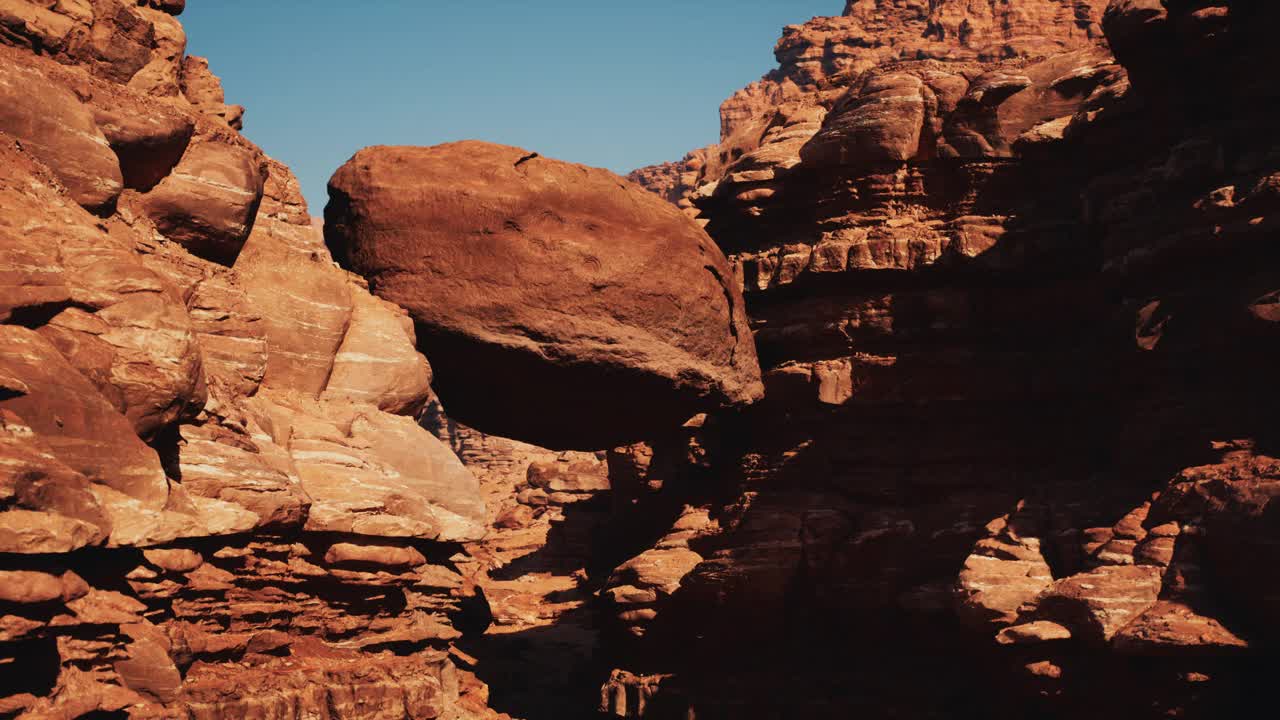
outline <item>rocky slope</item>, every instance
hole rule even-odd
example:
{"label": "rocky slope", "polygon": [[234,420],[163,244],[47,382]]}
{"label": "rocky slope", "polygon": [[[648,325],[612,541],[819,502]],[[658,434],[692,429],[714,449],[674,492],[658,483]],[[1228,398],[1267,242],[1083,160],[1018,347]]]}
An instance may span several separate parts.
{"label": "rocky slope", "polygon": [[206,61],[185,55],[180,2],[6,2],[0,6],[0,387],[0,716],[37,718],[106,717],[262,718],[489,717],[482,684],[455,668],[447,654],[476,601],[453,557],[484,533],[485,509],[478,480],[447,447],[413,419],[431,396],[429,364],[416,350],[413,325],[403,310],[369,294],[365,281],[335,266],[288,170],[238,134],[243,110],[226,104]]}
{"label": "rocky slope", "polygon": [[[0,444],[0,718],[492,718],[487,687],[472,671],[502,682],[494,704],[519,710],[540,703],[593,713],[598,678],[595,587],[626,557],[610,537],[617,509],[605,452],[555,451],[474,431],[445,414],[431,387],[436,381],[459,416],[561,446],[609,445],[677,428],[694,410],[740,406],[760,398],[762,385],[742,301],[724,256],[699,228],[674,208],[611,174],[490,145],[403,152],[446,155],[464,192],[453,197],[443,175],[434,182],[440,205],[403,206],[414,182],[361,155],[335,180],[328,247],[289,170],[241,136],[244,108],[229,106],[205,59],[186,56],[180,2],[5,0],[0,12]],[[438,243],[457,231],[489,240],[494,252],[453,252]],[[338,267],[329,246],[344,260],[378,258],[390,272],[352,262],[369,280]],[[400,234],[364,233],[363,221],[388,226],[407,221]],[[532,666],[547,668],[536,683],[507,682]],[[634,273],[657,262],[664,268],[641,283]],[[576,277],[557,269],[566,257],[582,266]],[[526,252],[529,237],[560,256]],[[463,302],[457,287],[488,288]],[[409,246],[378,254],[388,237]],[[467,199],[487,188],[499,190],[483,203]],[[606,242],[620,232],[632,233],[625,247]],[[439,380],[419,349],[438,358]],[[423,277],[454,278],[441,288]]]}

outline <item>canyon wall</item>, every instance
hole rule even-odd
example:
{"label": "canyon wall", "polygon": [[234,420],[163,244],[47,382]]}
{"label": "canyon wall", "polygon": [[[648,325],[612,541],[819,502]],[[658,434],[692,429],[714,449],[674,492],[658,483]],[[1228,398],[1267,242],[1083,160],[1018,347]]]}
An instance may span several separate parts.
{"label": "canyon wall", "polygon": [[246,109],[228,103],[208,61],[186,55],[181,0],[0,0],[0,715],[25,718],[719,718],[1250,717],[1276,663],[1280,552],[1275,372],[1280,295],[1274,212],[1280,207],[1280,93],[1266,74],[1280,54],[1268,37],[1280,10],[1240,0],[849,0],[843,14],[787,27],[775,51],[780,67],[722,104],[720,143],[622,178],[484,142],[361,151],[333,176],[323,229],[311,218],[292,173],[242,136]]}
{"label": "canyon wall", "polygon": [[367,282],[336,267],[289,171],[240,135],[244,109],[228,105],[207,61],[186,55],[180,1],[4,1],[0,15],[0,444],[0,716],[34,718],[112,717],[201,718],[489,718],[484,686],[450,660],[451,643],[489,613],[458,567],[464,543],[482,537],[486,518],[479,482],[447,446],[414,420],[431,398],[431,368],[415,348],[414,326],[403,310],[368,293]]}
{"label": "canyon wall", "polygon": [[[499,718],[508,716],[489,708],[489,688],[477,675],[498,682],[493,704],[525,715],[540,708],[592,717],[601,671],[597,586],[640,545],[628,545],[630,517],[646,517],[619,503],[605,449],[677,429],[698,411],[732,411],[764,394],[743,302],[727,260],[703,230],[675,208],[611,173],[558,162],[516,148],[471,143],[431,149],[370,148],[355,157],[333,181],[328,227],[311,217],[292,172],[241,135],[245,109],[229,104],[207,60],[185,55],[184,2],[0,1],[0,718]],[[418,158],[438,158],[433,174],[394,169]],[[550,449],[495,435],[496,431],[575,450]],[[425,178],[437,203],[412,203]],[[665,273],[636,272],[661,260]]]}
{"label": "canyon wall", "polygon": [[1265,74],[1278,58],[1265,30],[1279,19],[1270,5],[1240,2],[904,2],[860,0],[838,16],[787,28],[776,50],[781,67],[722,105],[722,143],[631,176],[699,220],[728,255],[743,287],[766,383],[765,402],[722,421],[721,498],[707,507],[720,530],[691,544],[700,556],[633,645],[617,645],[602,708],[627,717],[827,717],[870,716],[1227,717],[1246,710],[1275,661],[1276,509],[1275,380],[1277,264],[1274,215],[1280,150],[1267,131],[1280,109]]}

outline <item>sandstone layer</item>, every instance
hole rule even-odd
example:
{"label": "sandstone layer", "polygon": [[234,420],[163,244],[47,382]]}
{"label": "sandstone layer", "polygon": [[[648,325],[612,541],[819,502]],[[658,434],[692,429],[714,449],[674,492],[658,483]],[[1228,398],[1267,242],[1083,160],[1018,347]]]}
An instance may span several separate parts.
{"label": "sandstone layer", "polygon": [[590,719],[1099,717],[1105,719],[1254,717],[1270,689],[1280,626],[1280,439],[1277,435],[1280,164],[1274,4],[1227,0],[849,0],[843,14],[788,27],[774,52],[780,67],[721,106],[722,142],[631,176],[653,195],[609,174],[486,143],[364,150],[335,176],[326,239],[313,223],[291,172],[240,135],[245,110],[227,100],[207,61],[186,55],[179,0],[0,1],[0,480],[0,717]]}
{"label": "sandstone layer", "polygon": [[429,365],[416,350],[413,325],[403,310],[369,294],[365,282],[334,265],[290,172],[239,134],[240,112],[229,109],[206,62],[185,56],[180,1],[11,2],[0,5],[0,403],[0,716],[29,718],[490,717],[483,686],[449,659],[458,619],[473,600],[452,557],[484,533],[485,510],[478,482],[452,451],[413,419],[431,396]]}

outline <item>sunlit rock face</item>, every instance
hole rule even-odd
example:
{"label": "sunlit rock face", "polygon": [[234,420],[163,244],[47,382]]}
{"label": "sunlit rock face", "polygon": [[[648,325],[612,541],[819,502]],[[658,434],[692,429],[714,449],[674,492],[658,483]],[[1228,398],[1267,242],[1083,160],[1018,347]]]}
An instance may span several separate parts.
{"label": "sunlit rock face", "polygon": [[429,148],[377,147],[362,149],[332,177],[325,226],[326,240],[342,263],[366,278],[375,294],[407,309],[417,328],[419,344],[436,368],[435,385],[451,415],[482,430],[553,446],[591,449],[629,442],[680,423],[699,411],[744,406],[760,398],[762,387],[741,297],[723,255],[702,231],[674,208],[608,171],[557,161],[514,147],[463,141]]}
{"label": "sunlit rock face", "polygon": [[1280,279],[1273,215],[1280,204],[1274,4],[1256,2],[856,0],[840,15],[785,28],[776,71],[723,104],[721,143],[632,176],[652,194],[611,175],[488,144],[366,150],[338,173],[328,237],[314,224],[292,173],[240,135],[245,109],[229,104],[207,60],[186,56],[180,2],[0,0],[0,474],[0,715],[28,718],[628,718],[1255,717],[1276,660],[1280,553],[1275,368]]}
{"label": "sunlit rock face", "polygon": [[179,2],[0,2],[0,354],[0,668],[0,715],[36,718],[293,716],[443,718],[488,717],[483,686],[447,659],[461,608],[474,598],[450,557],[485,533],[485,509],[477,480],[448,447],[413,419],[430,398],[430,367],[416,349],[413,326],[404,310],[370,295],[364,282],[334,265],[290,172],[239,134],[241,109],[228,106],[206,62],[185,56]]}

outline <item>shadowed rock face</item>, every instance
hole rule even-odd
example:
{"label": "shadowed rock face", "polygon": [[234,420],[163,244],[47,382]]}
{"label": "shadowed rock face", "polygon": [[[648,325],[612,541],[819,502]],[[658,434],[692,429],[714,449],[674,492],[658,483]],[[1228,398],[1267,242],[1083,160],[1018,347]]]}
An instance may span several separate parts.
{"label": "shadowed rock face", "polygon": [[[717,466],[722,495],[708,503],[720,530],[689,545],[704,559],[678,578],[662,575],[662,591],[626,581],[660,553],[662,539],[618,569],[616,629],[642,639],[608,645],[618,670],[605,685],[603,708],[618,716],[841,717],[981,717],[1218,718],[1250,713],[1243,698],[1266,693],[1277,653],[1274,557],[1280,544],[1274,405],[1280,258],[1275,241],[1280,148],[1268,128],[1280,118],[1280,100],[1265,68],[1277,63],[1275,3],[1153,0],[1000,2],[856,0],[841,18],[821,18],[785,30],[776,74],[725,104],[726,136],[720,145],[634,175],[702,221],[740,271],[766,385],[766,399],[732,421],[725,440],[739,455]],[[687,485],[675,499],[704,491]]]}
{"label": "shadowed rock face", "polygon": [[550,160],[514,147],[467,142],[429,148],[377,147],[361,151],[332,177],[326,217],[326,241],[341,263],[367,278],[376,294],[408,309],[436,372],[436,388],[452,415],[484,430],[554,446],[607,447],[680,422],[700,410],[745,405],[761,397],[762,388],[741,298],[723,256],[706,235],[669,205],[606,171]]}

